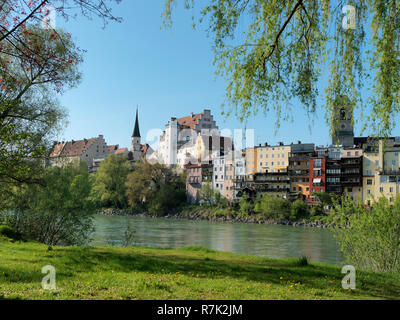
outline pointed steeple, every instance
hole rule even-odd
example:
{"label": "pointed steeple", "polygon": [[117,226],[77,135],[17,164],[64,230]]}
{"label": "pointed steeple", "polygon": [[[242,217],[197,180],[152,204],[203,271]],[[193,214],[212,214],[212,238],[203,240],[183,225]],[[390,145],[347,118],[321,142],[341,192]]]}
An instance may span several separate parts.
{"label": "pointed steeple", "polygon": [[132,136],[133,137],[141,137],[139,127],[138,113],[138,109],[137,107],[136,113],[136,117],[134,129]]}

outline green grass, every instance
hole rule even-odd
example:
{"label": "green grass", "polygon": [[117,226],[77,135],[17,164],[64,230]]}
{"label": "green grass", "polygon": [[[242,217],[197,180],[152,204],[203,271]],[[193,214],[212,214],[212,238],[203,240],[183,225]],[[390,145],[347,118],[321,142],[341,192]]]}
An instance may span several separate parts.
{"label": "green grass", "polygon": [[[95,247],[54,247],[50,251],[48,246],[33,242],[14,242],[0,237],[0,299],[234,299],[397,299],[400,295],[400,276],[362,272],[357,273],[357,290],[343,290],[341,286],[341,267],[311,262],[305,263],[298,259],[277,260],[226,253],[198,247],[190,247],[173,250],[142,248]],[[41,285],[42,277],[41,268],[46,265],[53,265],[56,269],[57,290],[53,291],[42,290]]]}

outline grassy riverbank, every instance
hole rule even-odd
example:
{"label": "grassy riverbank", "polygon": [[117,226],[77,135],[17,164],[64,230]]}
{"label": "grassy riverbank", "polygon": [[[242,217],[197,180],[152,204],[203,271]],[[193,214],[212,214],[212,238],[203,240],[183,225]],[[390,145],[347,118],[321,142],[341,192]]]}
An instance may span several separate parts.
{"label": "grassy riverbank", "polygon": [[[305,266],[300,259],[277,260],[226,253],[195,247],[173,250],[154,249],[133,247],[127,248],[108,247],[102,248],[78,247],[55,247],[49,250],[48,246],[32,242],[12,242],[4,238],[0,238],[0,298],[7,299],[398,299],[400,295],[400,276],[361,272],[357,273],[357,290],[342,290],[341,283],[342,276],[340,267],[321,263],[311,263]],[[57,291],[46,291],[41,288],[42,277],[41,270],[44,265],[53,265],[56,269]]]}

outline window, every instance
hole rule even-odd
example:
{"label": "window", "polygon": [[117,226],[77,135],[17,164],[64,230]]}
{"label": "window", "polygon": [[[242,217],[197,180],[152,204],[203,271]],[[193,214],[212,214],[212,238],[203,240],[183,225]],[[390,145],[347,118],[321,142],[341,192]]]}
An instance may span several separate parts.
{"label": "window", "polygon": [[375,165],[378,166],[379,166],[379,160],[375,160]]}
{"label": "window", "polygon": [[372,185],[372,179],[367,179],[367,185]]}
{"label": "window", "polygon": [[366,174],[367,176],[371,176],[372,174],[371,170],[366,170]]}
{"label": "window", "polygon": [[393,190],[393,187],[390,187],[390,191],[392,194]]}
{"label": "window", "polygon": [[260,158],[263,158],[263,155],[261,153]]}
{"label": "window", "polygon": [[371,193],[369,189],[367,191],[368,196],[369,195],[371,194]]}
{"label": "window", "polygon": [[347,152],[347,156],[350,156],[352,154],[349,152]]}
{"label": "window", "polygon": [[384,188],[382,187],[380,187],[380,192],[383,193],[384,192]]}
{"label": "window", "polygon": [[296,187],[293,187],[293,191],[296,191]]}
{"label": "window", "polygon": [[366,160],[366,165],[369,166],[370,166],[371,162],[370,160]]}
{"label": "window", "polygon": [[357,150],[355,153],[356,156],[359,156],[359,152]]}
{"label": "window", "polygon": [[392,160],[392,165],[396,165],[396,160]]}
{"label": "window", "polygon": [[314,160],[314,167],[321,167],[322,166],[322,162],[321,159],[316,159],[318,160]]}

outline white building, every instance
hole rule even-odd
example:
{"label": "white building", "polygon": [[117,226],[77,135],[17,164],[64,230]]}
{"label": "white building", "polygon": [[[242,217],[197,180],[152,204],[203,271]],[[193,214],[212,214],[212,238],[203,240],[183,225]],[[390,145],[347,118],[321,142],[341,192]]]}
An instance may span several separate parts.
{"label": "white building", "polygon": [[224,156],[216,156],[214,157],[213,158],[213,180],[212,186],[214,190],[218,190],[221,194],[223,197],[225,193],[225,167],[226,157]]}
{"label": "white building", "polygon": [[172,118],[167,124],[159,142],[159,147],[155,156],[160,162],[170,166],[177,166],[182,169],[187,163],[196,163],[205,159],[209,159],[214,150],[222,154],[226,151],[232,149],[232,142],[231,138],[221,137],[218,127],[211,114],[210,110],[205,110],[201,113],[197,114],[192,114],[188,116],[180,118]]}

